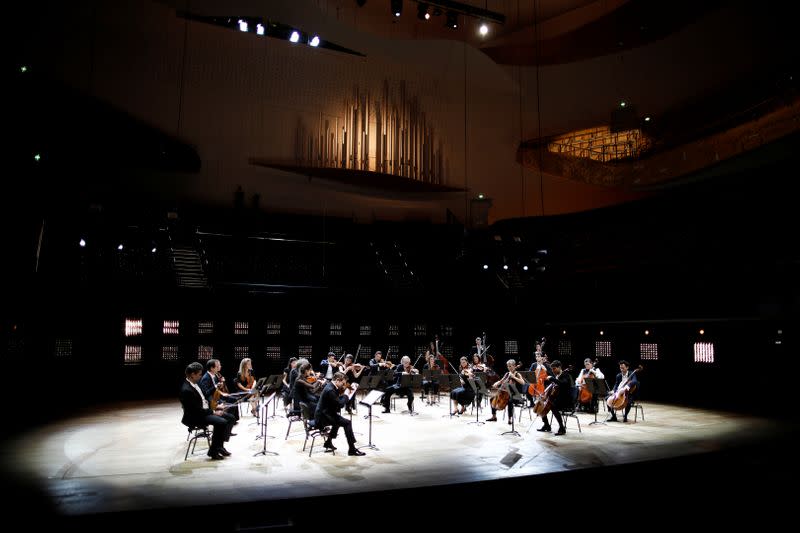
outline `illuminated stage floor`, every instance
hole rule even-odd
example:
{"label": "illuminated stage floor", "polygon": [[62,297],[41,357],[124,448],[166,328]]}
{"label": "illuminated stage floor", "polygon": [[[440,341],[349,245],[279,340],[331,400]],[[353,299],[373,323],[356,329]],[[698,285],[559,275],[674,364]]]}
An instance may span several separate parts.
{"label": "illuminated stage floor", "polygon": [[[253,417],[244,415],[227,447],[233,456],[221,461],[211,461],[206,455],[206,442],[200,441],[195,452],[185,462],[186,428],[180,424],[181,410],[178,400],[106,406],[88,414],[43,427],[18,437],[3,448],[4,468],[36,482],[59,514],[72,515],[213,504],[314,497],[337,494],[444,485],[575,470],[698,454],[752,443],[776,430],[776,422],[726,413],[648,403],[643,404],[646,420],[625,424],[589,425],[594,415],[579,414],[583,432],[579,433],[572,418],[565,437],[537,432],[541,420],[535,420],[533,429],[526,413],[517,428],[522,437],[500,435],[511,427],[504,421],[482,425],[469,424],[476,416],[447,417],[447,404],[443,397],[440,406],[426,406],[417,398],[418,416],[397,413],[385,414],[373,422],[373,441],[380,450],[365,449],[365,457],[347,457],[343,431],[335,443],[339,449],[335,456],[324,452],[320,441],[311,458],[302,450],[304,434],[301,423],[295,423],[286,441],[287,420],[281,417],[269,420],[267,448],[278,456],[253,456],[263,448]],[[353,419],[360,447],[368,443],[368,427],[363,407]],[[406,407],[402,399],[397,402],[398,411]]]}

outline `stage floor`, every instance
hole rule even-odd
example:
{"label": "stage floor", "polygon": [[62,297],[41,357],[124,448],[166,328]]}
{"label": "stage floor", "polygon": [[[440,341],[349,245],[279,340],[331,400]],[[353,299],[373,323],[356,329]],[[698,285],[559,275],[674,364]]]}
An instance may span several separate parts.
{"label": "stage floor", "polygon": [[[595,416],[580,413],[581,433],[570,418],[566,436],[537,432],[542,421],[530,422],[526,411],[516,428],[522,436],[500,435],[511,428],[505,421],[474,425],[475,416],[447,417],[448,403],[443,395],[441,405],[427,406],[417,398],[418,417],[400,413],[406,401],[397,400],[398,413],[382,414],[373,423],[372,439],[378,450],[366,449],[363,457],[347,457],[344,433],[339,433],[336,456],[324,452],[319,440],[312,456],[302,450],[304,438],[302,423],[295,423],[286,441],[287,419],[280,417],[268,421],[267,449],[278,456],[253,456],[264,447],[254,418],[247,414],[241,419],[227,448],[233,455],[219,462],[208,459],[206,441],[200,440],[194,454],[184,461],[187,431],[180,421],[182,412],[178,400],[119,404],[102,408],[22,434],[2,447],[4,470],[36,483],[59,514],[71,515],[296,498],[454,484],[609,466],[703,453],[751,443],[775,430],[776,422],[733,414],[644,402],[644,419],[627,423],[590,424]],[[368,443],[368,424],[363,406],[353,420],[359,447]]]}

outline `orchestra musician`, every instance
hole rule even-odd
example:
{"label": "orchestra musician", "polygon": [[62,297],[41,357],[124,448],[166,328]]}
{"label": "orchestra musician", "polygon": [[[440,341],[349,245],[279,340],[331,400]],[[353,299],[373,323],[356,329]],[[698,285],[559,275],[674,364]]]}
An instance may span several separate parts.
{"label": "orchestra musician", "polygon": [[[512,359],[507,361],[507,367],[508,371],[504,377],[492,385],[492,388],[499,389],[508,385],[514,385],[515,388],[520,389],[524,386],[527,386],[526,382],[519,372],[516,369],[516,361]],[[514,415],[513,404],[512,398],[510,397],[507,402],[508,416],[508,424],[512,424],[512,419]],[[497,409],[493,405],[491,409],[492,411],[492,416],[486,420],[488,421],[497,421],[496,414]],[[513,388],[510,394],[510,396],[513,396]]]}
{"label": "orchestra musician", "polygon": [[353,383],[350,389],[345,389],[346,382],[344,373],[336,372],[325,386],[320,397],[319,402],[316,406],[314,423],[316,428],[321,428],[330,425],[331,429],[327,439],[323,442],[326,449],[332,451],[336,449],[331,441],[337,437],[339,428],[343,426],[349,447],[348,456],[362,456],[366,454],[354,447],[356,440],[352,428],[352,422],[339,414],[342,407],[353,398],[358,385]]}
{"label": "orchestra musician", "polygon": [[234,404],[234,400],[230,399],[229,395],[224,388],[225,386],[225,381],[221,374],[222,365],[218,359],[210,359],[206,364],[207,373],[203,375],[198,384],[209,402],[217,389],[221,390],[221,398],[227,403],[232,404],[225,407],[225,414],[229,416],[233,417],[234,423],[238,423],[239,417],[239,413],[238,406]]}
{"label": "orchestra musician", "polygon": [[[535,382],[534,380],[535,395],[537,395],[542,393],[545,387],[544,385],[548,377],[554,377],[555,375],[550,365],[547,361],[547,357],[542,350],[541,343],[536,343],[535,360],[531,365],[529,370],[534,373]],[[531,407],[533,404],[533,395],[530,395],[526,386],[525,393]]]}
{"label": "orchestra musician", "polygon": [[259,416],[257,405],[258,400],[253,390],[252,390],[255,384],[255,379],[253,371],[251,359],[249,358],[243,358],[240,364],[239,371],[234,381],[238,392],[244,392],[251,393],[248,399],[248,402],[251,408],[251,414],[255,417]]}
{"label": "orchestra musician", "polygon": [[[344,374],[347,382],[351,384],[355,384],[366,368],[364,365],[354,363],[354,358],[352,354],[346,354],[344,361]],[[355,395],[352,395],[347,403],[345,407],[347,411],[350,415],[355,407]]]}
{"label": "orchestra musician", "polygon": [[470,359],[473,360],[473,356],[478,356],[479,361],[483,362],[483,356],[485,352],[485,348],[482,344],[482,337],[476,337],[475,341],[475,345],[471,347],[470,352]]}
{"label": "orchestra musician", "polygon": [[[550,399],[552,402],[551,412],[560,427],[554,435],[564,435],[566,431],[560,411],[572,407],[573,399],[573,381],[570,375],[562,370],[562,366],[560,360],[553,360],[551,367],[553,375],[547,377],[547,383],[559,386],[554,397]],[[542,427],[536,430],[542,432],[551,432],[551,427],[546,413],[541,416],[544,423]]]}
{"label": "orchestra musician", "polygon": [[401,376],[405,374],[407,375],[420,373],[417,369],[412,367],[410,357],[404,355],[401,360],[401,364],[395,369],[394,376],[394,384],[385,389],[382,401],[384,409],[383,413],[390,413],[390,400],[392,395],[396,394],[407,397],[408,410],[413,413],[413,406],[414,398],[412,388],[401,386]]}
{"label": "orchestra musician", "polygon": [[326,359],[322,360],[320,367],[320,373],[326,380],[330,381],[336,371],[342,369],[342,364],[336,360],[336,356],[334,352],[329,352]]}
{"label": "orchestra musician", "polygon": [[293,373],[296,380],[296,368],[298,359],[295,357],[290,357],[288,365],[283,371],[281,393],[284,401],[284,405],[288,406],[291,401],[292,383],[290,380]]}
{"label": "orchestra musician", "polygon": [[451,390],[450,397],[453,404],[451,414],[457,414],[461,415],[465,413],[467,405],[471,404],[475,398],[475,392],[472,386],[466,381],[474,376],[473,371],[470,367],[467,357],[461,357],[459,365],[459,374],[461,378],[462,386]]}
{"label": "orchestra musician", "polygon": [[[625,405],[623,416],[623,422],[627,422],[627,417],[631,408],[631,403],[638,390],[638,378],[635,372],[629,372],[629,363],[625,360],[619,360],[619,367],[620,371],[616,376],[615,384],[612,393],[616,395],[621,386],[627,393],[627,401]],[[613,422],[617,422],[616,411],[609,407],[610,417],[607,421]]]}
{"label": "orchestra musician", "polygon": [[316,408],[318,401],[320,392],[324,384],[322,379],[317,379],[314,374],[311,364],[306,360],[301,361],[305,361],[298,366],[298,377],[295,381],[294,385],[293,394],[294,409],[300,411],[300,402],[304,402],[310,406],[312,410]]}
{"label": "orchestra musician", "polygon": [[204,428],[209,424],[213,426],[211,445],[208,451],[208,455],[213,460],[218,460],[231,455],[224,447],[224,442],[229,440],[234,422],[233,418],[226,414],[222,409],[212,410],[205,394],[198,385],[203,373],[203,366],[197,362],[193,362],[185,368],[185,379],[180,392],[180,399],[183,409],[182,423],[190,427],[200,427]]}
{"label": "orchestra musician", "polygon": [[[591,358],[586,358],[584,361],[584,367],[579,374],[575,381],[575,385],[581,388],[585,387],[585,381],[587,378],[604,379],[604,375],[600,369],[595,366]],[[590,404],[586,404],[589,412],[595,412],[597,408],[597,398],[592,397]]]}
{"label": "orchestra musician", "polygon": [[388,361],[383,361],[382,351],[376,351],[373,358],[369,361],[370,371],[370,375],[376,375],[381,369],[386,368],[391,368],[395,365]]}
{"label": "orchestra musician", "polygon": [[[423,394],[427,395],[431,394],[431,390],[434,394],[438,395],[439,391],[439,384],[438,380],[432,379],[430,381],[423,379],[422,385],[423,389]],[[435,356],[433,353],[429,353],[425,356],[427,361],[422,370],[429,370],[434,371],[441,370],[441,368],[438,364]]]}

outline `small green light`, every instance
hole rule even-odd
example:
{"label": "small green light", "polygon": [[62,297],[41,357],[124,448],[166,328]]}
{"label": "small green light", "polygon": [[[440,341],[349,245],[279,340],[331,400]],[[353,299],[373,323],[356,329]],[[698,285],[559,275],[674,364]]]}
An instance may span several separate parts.
{"label": "small green light", "polygon": [[625,107],[626,106],[626,102],[624,101],[623,100],[620,104],[621,107]]}
{"label": "small green light", "polygon": [[27,66],[21,66],[20,71],[22,73],[24,73],[28,71]]}
{"label": "small green light", "polygon": [[38,162],[41,160],[41,155],[37,153],[37,154],[34,155],[34,160]]}

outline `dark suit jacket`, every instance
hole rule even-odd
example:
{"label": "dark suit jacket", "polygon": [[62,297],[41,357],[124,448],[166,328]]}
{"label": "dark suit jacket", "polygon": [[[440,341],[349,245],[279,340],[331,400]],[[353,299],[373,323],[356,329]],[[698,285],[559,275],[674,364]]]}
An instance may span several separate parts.
{"label": "dark suit jacket", "polygon": [[[635,398],[638,392],[639,384],[637,375],[631,370],[629,370],[629,380],[627,384],[631,390],[631,397]],[[615,383],[613,391],[616,392],[622,381],[622,373],[617,373]]]}
{"label": "dark suit jacket", "polygon": [[331,425],[339,413],[341,408],[345,406],[348,400],[347,396],[339,394],[338,390],[332,382],[328,382],[325,386],[317,404],[315,415],[315,427],[319,428],[324,426]]}
{"label": "dark suit jacket", "polygon": [[198,385],[203,392],[207,400],[210,400],[213,394],[216,389],[216,384],[214,380],[211,375],[206,371],[198,383]]}
{"label": "dark suit jacket", "polygon": [[573,395],[574,380],[568,373],[562,371],[558,377],[551,377],[558,383],[558,393],[555,399],[555,406],[561,410],[567,409],[573,407],[575,399]]}
{"label": "dark suit jacket", "polygon": [[209,409],[203,409],[203,404],[202,399],[195,389],[186,381],[184,380],[180,393],[180,399],[183,409],[183,414],[182,423],[188,426],[200,426],[204,427],[206,424],[205,417],[214,413]]}

